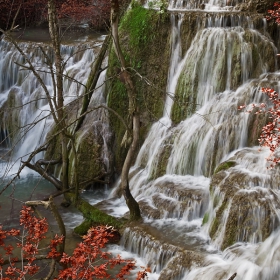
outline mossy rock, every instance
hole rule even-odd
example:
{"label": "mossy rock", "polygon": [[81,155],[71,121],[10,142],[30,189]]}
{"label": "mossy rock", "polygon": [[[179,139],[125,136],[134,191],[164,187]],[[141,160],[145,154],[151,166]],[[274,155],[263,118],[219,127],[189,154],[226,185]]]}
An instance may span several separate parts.
{"label": "mossy rock", "polygon": [[[254,243],[263,241],[277,228],[280,223],[277,213],[280,208],[280,203],[270,188],[259,188],[263,183],[263,174],[259,174],[255,172],[250,172],[239,162],[241,158],[246,156],[247,150],[250,150],[250,156],[252,159],[252,151],[248,148],[238,152],[228,161],[220,164],[216,169],[211,181],[210,202],[211,206],[210,209],[214,209],[213,212],[209,212],[209,219],[206,214],[204,218],[205,223],[210,223],[209,235],[213,240],[218,242],[217,246],[223,250],[237,242],[250,242]],[[273,175],[270,180],[265,183],[270,186],[276,183]],[[235,166],[235,168],[230,167]]]}
{"label": "mossy rock", "polygon": [[204,225],[208,223],[209,218],[209,214],[210,213],[206,212],[203,217],[202,225]]}
{"label": "mossy rock", "polygon": [[[102,174],[106,172],[103,165],[102,154],[102,145],[103,139],[97,139],[101,136],[96,134],[91,130],[86,130],[85,128],[81,128],[85,130],[76,132],[76,141],[77,161],[77,166],[78,182],[80,183],[80,187],[84,188],[91,184],[97,178]],[[74,179],[73,177],[75,168],[74,163],[75,161],[73,151],[71,151],[69,159],[70,162],[69,167],[69,181],[71,185],[75,185]]]}
{"label": "mossy rock", "polygon": [[255,112],[260,108],[254,108],[250,114],[249,116],[248,125],[248,146],[250,147],[259,145],[259,140],[258,140],[264,126],[268,123],[269,119],[269,118],[268,114],[255,114]]}
{"label": "mossy rock", "polygon": [[[103,179],[102,174],[107,174],[108,178],[110,177],[110,172],[106,170],[104,160],[102,156],[104,141],[102,134],[103,125],[101,121],[90,122],[92,123],[87,125],[87,119],[84,119],[84,125],[75,133],[75,146],[77,154],[77,167],[78,181],[81,188],[85,188],[95,182],[96,178]],[[61,150],[60,135],[53,136],[59,132],[58,126],[54,125],[50,130],[46,138],[46,141],[50,141],[44,156],[46,160],[60,159],[61,155]],[[75,160],[72,147],[69,151],[69,164],[68,168],[69,182],[70,185],[76,185],[74,176],[75,172]],[[52,165],[47,170],[59,177],[61,165],[57,164],[55,169]],[[72,121],[76,112],[73,108],[72,112],[68,109],[68,122]],[[69,148],[71,146],[69,140]]]}
{"label": "mossy rock", "polygon": [[75,202],[75,195],[72,193],[66,193],[65,196],[67,200],[74,204],[74,202],[76,208],[82,213],[85,219],[85,221],[77,228],[76,233],[81,232],[79,233],[86,232],[90,227],[95,226],[106,225],[114,227],[116,229],[121,229],[124,225],[125,224],[124,220],[121,220],[107,214],[101,211],[97,208],[93,206],[86,201],[80,198],[78,200],[76,203]]}
{"label": "mossy rock", "polygon": [[158,154],[155,161],[157,164],[153,166],[150,176],[149,180],[150,179],[152,180],[160,177],[166,174],[166,170],[168,163],[169,158],[172,150],[172,145],[174,141],[174,138],[172,134],[171,133],[170,137],[166,138],[162,144],[161,143],[161,148],[159,149]]}
{"label": "mossy rock", "polygon": [[218,165],[215,170],[214,173],[215,174],[223,170],[226,170],[230,168],[235,166],[237,163],[234,161],[228,161],[224,162]]}
{"label": "mossy rock", "polygon": [[216,216],[212,222],[211,225],[210,229],[209,234],[211,238],[214,238],[215,234],[216,234],[218,229],[221,224],[224,211],[228,206],[228,201],[229,200],[225,199],[220,206],[216,212]]}
{"label": "mossy rock", "polygon": [[[140,131],[140,146],[144,141],[152,122],[156,121],[162,116],[167,82],[166,78],[168,73],[170,48],[169,44],[170,28],[170,22],[169,15],[165,13],[161,14],[154,10],[149,10],[144,8],[135,2],[121,19],[119,31],[121,47],[130,70],[137,94],[137,99],[141,114],[140,119],[141,124]],[[109,81],[106,85],[106,89],[108,102],[108,106],[118,113],[127,121],[128,115],[128,100],[126,90],[120,75],[120,65],[112,47],[109,54],[109,67],[107,73]],[[127,147],[121,147],[121,143],[126,130],[122,123],[114,114],[110,113],[110,123],[115,136],[114,142],[115,160],[116,172],[120,172],[125,157],[127,152]]]}
{"label": "mossy rock", "polygon": [[92,225],[92,222],[89,220],[84,220],[80,225],[75,227],[73,231],[74,231],[75,234],[82,236],[86,234],[90,227],[91,229]]}

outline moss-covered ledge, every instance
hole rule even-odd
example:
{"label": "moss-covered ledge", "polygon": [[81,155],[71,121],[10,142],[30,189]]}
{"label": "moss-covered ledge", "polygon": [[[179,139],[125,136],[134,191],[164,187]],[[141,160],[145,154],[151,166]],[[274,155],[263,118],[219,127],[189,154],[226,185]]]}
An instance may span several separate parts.
{"label": "moss-covered ledge", "polygon": [[[75,206],[83,215],[85,219],[80,225],[75,228],[74,229],[74,233],[79,234],[77,235],[82,235],[86,234],[89,228],[93,226],[98,226],[102,225],[113,226],[115,229],[120,230],[125,224],[125,220],[121,219],[118,219],[105,213],[93,206],[89,203],[83,199],[79,198]],[[65,198],[70,202],[74,204],[75,196],[75,194],[70,192],[65,194]]]}

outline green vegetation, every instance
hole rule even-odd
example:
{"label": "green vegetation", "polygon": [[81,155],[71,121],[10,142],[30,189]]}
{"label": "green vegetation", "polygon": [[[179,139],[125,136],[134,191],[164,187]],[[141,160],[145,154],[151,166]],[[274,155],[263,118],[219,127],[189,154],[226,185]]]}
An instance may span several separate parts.
{"label": "green vegetation", "polygon": [[236,162],[234,161],[228,161],[224,162],[217,166],[217,167],[214,172],[214,174],[215,174],[223,170],[226,170],[230,168],[235,166],[236,164]]}
{"label": "green vegetation", "polygon": [[[90,227],[95,226],[103,225],[112,226],[116,229],[120,229],[124,224],[124,222],[119,220],[118,219],[103,212],[91,205],[86,201],[80,198],[77,202],[76,204],[76,208],[80,211],[81,211],[85,219],[85,221],[74,229],[74,232],[81,235],[89,229]],[[66,199],[74,203],[75,195],[72,193],[66,193],[65,195]]]}
{"label": "green vegetation", "polygon": [[152,20],[153,12],[144,8],[136,3],[133,3],[132,8],[123,18],[120,25],[120,30],[125,30],[129,32],[129,42],[130,46],[140,51],[141,46],[148,44],[152,38],[151,32],[153,31]]}
{"label": "green vegetation", "polygon": [[228,205],[228,203],[227,199],[224,199],[224,200],[219,208],[216,213],[216,216],[212,222],[211,227],[209,233],[210,237],[213,238],[217,231],[221,223],[222,217],[224,212]]}
{"label": "green vegetation", "polygon": [[209,214],[207,211],[204,215],[202,223],[202,225],[206,224],[209,220]]}

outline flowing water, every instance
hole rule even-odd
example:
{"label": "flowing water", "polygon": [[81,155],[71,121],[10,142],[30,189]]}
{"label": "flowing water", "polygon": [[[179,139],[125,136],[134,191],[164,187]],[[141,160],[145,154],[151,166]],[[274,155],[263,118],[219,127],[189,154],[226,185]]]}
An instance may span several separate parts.
{"label": "flowing water", "polygon": [[[20,64],[27,65],[23,58],[9,41],[3,38],[0,42],[0,113],[0,182],[1,194],[0,198],[1,212],[0,222],[8,226],[15,226],[18,222],[19,211],[24,201],[42,199],[56,192],[55,187],[30,170],[26,168],[21,172],[20,176],[8,189],[4,191],[6,183],[14,176],[21,164],[21,160],[25,159],[34,149],[42,144],[53,123],[48,103],[45,97],[45,93],[38,81],[30,71],[24,70]],[[63,42],[61,50],[62,56],[67,63],[65,64],[64,95],[64,104],[69,104],[83,93],[84,88],[80,85],[86,83],[93,62],[105,37],[100,35],[87,36],[71,33],[70,35],[75,37],[70,45],[68,34]],[[26,34],[15,34],[19,37],[18,42],[20,47],[28,56],[39,73],[51,96],[53,96],[52,80],[49,69],[44,61],[48,57],[52,62],[53,53],[49,46],[49,39],[45,30],[26,30]],[[72,229],[82,221],[82,216],[75,208],[67,209],[59,207],[70,235]],[[90,107],[105,102],[102,93],[105,73],[104,71],[98,83],[99,89],[92,99]],[[100,112],[100,119],[103,123],[102,127],[104,142],[108,132],[108,125],[105,116]],[[56,224],[52,223],[53,219],[46,211],[45,215],[50,218],[51,226],[57,230]],[[102,153],[104,158],[108,157],[106,146]],[[35,159],[42,158],[42,152]],[[57,205],[61,203],[60,199],[56,199]],[[95,118],[96,111],[90,114]],[[12,131],[9,136],[7,130]],[[44,55],[42,50],[46,51]]]}
{"label": "flowing water", "polygon": [[[245,148],[249,145],[250,126],[252,121],[249,115],[238,111],[238,105],[262,102],[265,98],[260,88],[273,82],[273,88],[279,90],[279,72],[269,73],[277,68],[275,59],[270,67],[266,56],[269,52],[273,59],[278,51],[270,38],[257,30],[249,17],[212,15],[203,24],[198,20],[201,26],[186,52],[182,53],[182,46],[187,43],[180,38],[180,30],[183,18],[187,16],[182,10],[197,9],[199,4],[185,1],[170,1],[169,10],[179,9],[183,12],[171,16],[172,31],[171,54],[166,103],[163,117],[153,125],[138,155],[135,165],[131,171],[132,177],[130,183],[134,197],[139,201],[144,218],[145,224],[127,229],[122,239],[124,248],[142,257],[154,273],[150,277],[159,279],[228,279],[236,272],[236,279],[279,279],[279,247],[277,239],[280,214],[279,202],[278,170],[269,170],[265,159],[269,154],[265,148],[260,152],[258,147]],[[195,103],[195,113],[188,111],[184,120],[173,126],[170,116],[174,98],[189,95],[191,102]],[[215,190],[209,192],[210,178],[218,164],[229,159],[235,162],[235,166],[225,173]],[[229,236],[230,221],[235,219],[237,215],[236,243],[221,251]],[[229,185],[238,185],[234,178],[242,178],[244,186],[229,198],[224,186],[227,181]],[[223,3],[209,2],[204,9],[211,10],[226,10],[228,2]],[[218,210],[227,198],[217,231],[210,237],[211,230],[218,216]],[[265,236],[263,229],[268,217],[271,221],[270,226],[272,234]],[[111,205],[116,210],[119,204],[120,213],[124,213],[124,202],[116,201]],[[250,208],[243,208],[242,204],[237,204],[243,199],[250,199]],[[256,49],[259,53],[257,64],[253,57]],[[265,30],[267,24],[263,20],[261,29]],[[264,44],[267,54],[260,48],[260,44]],[[245,224],[243,220],[244,215],[249,217]],[[239,79],[235,76],[238,68]],[[271,209],[268,213],[264,207]],[[216,183],[213,178],[212,184]]]}
{"label": "flowing water", "polygon": [[[236,279],[278,279],[280,272],[279,238],[280,210],[279,176],[278,169],[269,170],[265,159],[269,154],[267,150],[255,146],[250,133],[256,123],[250,115],[238,111],[238,105],[262,102],[266,98],[259,88],[271,85],[279,91],[277,64],[275,58],[277,48],[266,32],[265,19],[258,23],[258,29],[250,17],[237,14],[236,1],[170,1],[168,8],[171,12],[171,51],[166,100],[163,116],[159,121],[153,124],[140,150],[134,166],[131,170],[131,192],[139,202],[145,223],[125,229],[120,246],[112,246],[111,251],[136,258],[140,264],[150,267],[149,279],[200,279],[227,279],[237,272]],[[13,61],[24,63],[7,41],[1,40],[0,45],[0,69],[3,79],[0,84],[0,107],[8,100],[15,106],[27,104],[19,117],[9,114],[0,123],[2,150],[16,142],[13,158],[20,158],[42,143],[52,122],[46,102],[33,76],[23,71]],[[68,60],[66,74],[85,82],[95,53],[91,50],[85,50],[78,56]],[[191,42],[185,42],[180,34],[183,21],[193,12],[209,12],[208,17],[197,20],[197,32]],[[103,209],[118,217],[125,215],[128,210],[123,199],[116,198],[113,190]],[[109,163],[107,141],[110,136],[105,115],[95,112],[92,117],[102,119],[104,144],[103,155],[107,171],[111,168]],[[24,135],[10,143],[6,136],[10,118],[26,128]],[[66,81],[67,103],[80,95],[79,87],[75,83]],[[82,194],[93,204],[102,201],[109,194],[97,190]],[[32,57],[37,61],[45,83],[49,86],[51,82],[41,63],[39,51],[33,50]],[[214,174],[217,166],[227,160],[235,163],[228,170]],[[74,53],[77,47],[66,45],[62,47],[64,56]],[[234,243],[226,247],[232,228],[231,221],[235,222]],[[91,105],[105,102],[101,89]],[[0,163],[2,174],[14,168],[11,164],[6,171],[7,161]],[[172,122],[173,109],[177,107],[179,119],[176,123]],[[33,128],[32,121],[43,117],[45,121]],[[32,43],[21,43],[23,48],[32,48]],[[154,2],[144,4],[148,7],[158,8]],[[28,103],[35,97],[36,102]],[[189,106],[184,107],[186,99]],[[227,192],[232,188],[232,194]]]}

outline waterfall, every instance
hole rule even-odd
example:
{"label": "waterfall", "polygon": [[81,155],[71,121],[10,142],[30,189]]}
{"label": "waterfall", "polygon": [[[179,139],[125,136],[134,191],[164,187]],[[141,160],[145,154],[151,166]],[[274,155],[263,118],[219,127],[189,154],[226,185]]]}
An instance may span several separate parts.
{"label": "waterfall", "polygon": [[[270,152],[264,148],[259,151],[257,140],[261,128],[267,121],[267,117],[247,114],[238,110],[239,105],[268,102],[260,88],[273,86],[276,90],[280,89],[276,58],[277,48],[267,32],[266,21],[258,16],[254,19],[238,10],[244,1],[210,1],[170,0],[167,8],[171,18],[170,49],[170,60],[167,82],[165,104],[161,118],[152,125],[140,149],[134,164],[130,171],[130,184],[132,194],[139,203],[144,223],[132,224],[124,232],[121,242],[121,249],[138,255],[151,270],[151,279],[167,280],[214,279],[227,279],[237,272],[236,279],[276,279],[280,273],[279,258],[279,243],[280,209],[279,168],[269,170],[266,160]],[[0,82],[0,105],[3,110],[0,121],[0,132],[1,148],[14,145],[14,157],[20,158],[44,141],[47,132],[53,122],[41,88],[33,75],[20,68],[19,64],[26,65],[24,61],[7,41],[1,40],[0,45],[0,68],[3,78]],[[77,51],[76,46],[63,46],[62,51],[67,63],[64,73],[72,79],[64,79],[65,99],[68,104],[82,94],[82,88],[74,80],[85,82],[95,56],[93,51],[87,49],[72,56]],[[99,109],[86,116],[84,123],[85,130],[80,131],[76,139],[78,145],[90,132],[98,136],[105,171],[110,173],[112,168],[108,143],[112,137],[106,111]],[[98,207],[117,217],[125,216],[128,210],[123,199],[115,198],[113,193],[109,199]],[[43,65],[43,57],[39,48],[31,52],[43,80],[52,93],[51,79]],[[105,70],[100,78],[97,90],[91,101],[90,108],[106,103],[103,84],[106,74]],[[162,11],[161,1],[146,1],[145,7]],[[193,28],[188,21],[192,17],[196,17],[196,25],[192,35],[185,36],[186,30]],[[33,48],[32,43],[20,43],[23,49]],[[7,110],[8,106],[21,108],[18,113]],[[19,132],[11,126],[11,122],[25,129]],[[43,122],[33,127],[32,122],[44,117]],[[99,196],[89,200],[93,203],[100,202]],[[46,48],[51,58],[53,54]],[[18,64],[10,63],[17,60]]]}
{"label": "waterfall", "polygon": [[[144,219],[144,225],[131,227],[125,233],[122,239],[122,245],[125,249],[142,257],[158,279],[227,279],[236,272],[236,279],[274,279],[279,271],[278,254],[265,256],[269,243],[274,253],[279,248],[275,238],[280,224],[280,215],[279,171],[267,169],[268,150],[256,147],[257,134],[265,120],[237,110],[240,104],[255,104],[267,101],[260,88],[273,85],[276,91],[279,87],[276,57],[277,48],[267,34],[265,20],[261,19],[256,21],[232,8],[243,3],[233,1],[169,1],[169,7],[171,20],[170,65],[167,79],[166,100],[162,118],[153,124],[140,150],[130,174],[130,183],[132,194],[139,203]],[[196,35],[189,41],[183,41],[181,28],[186,20],[193,15],[197,16]],[[161,9],[155,1],[147,1],[144,7]],[[119,199],[113,206],[123,210],[124,201]],[[193,261],[189,261],[189,256],[193,257]],[[170,260],[166,262],[166,255]]]}
{"label": "waterfall", "polygon": [[[13,155],[10,168],[16,171],[18,167],[19,162],[15,164],[14,161],[22,160],[27,155],[37,147],[44,143],[46,135],[53,123],[52,117],[45,93],[41,85],[32,72],[24,68],[28,66],[27,62],[9,41],[2,39],[0,42],[0,98],[1,118],[0,123],[1,139],[1,146],[8,146],[12,151]],[[61,52],[63,58],[65,62],[64,71],[64,100],[65,106],[75,99],[83,92],[84,88],[81,84],[86,84],[88,76],[90,72],[90,67],[95,58],[93,47],[90,43],[85,43],[78,45],[62,45]],[[50,96],[54,96],[53,85],[50,71],[45,61],[48,58],[53,64],[53,52],[47,44],[37,44],[30,42],[19,42],[19,46],[32,62],[35,68],[50,94]],[[39,154],[35,158],[41,158],[43,154]]]}

